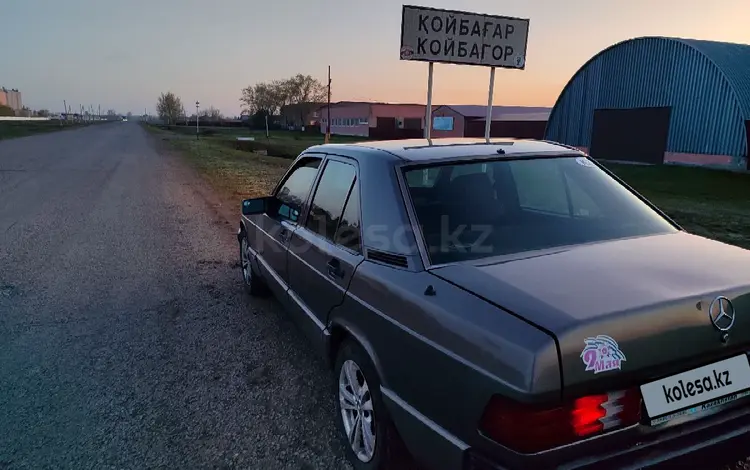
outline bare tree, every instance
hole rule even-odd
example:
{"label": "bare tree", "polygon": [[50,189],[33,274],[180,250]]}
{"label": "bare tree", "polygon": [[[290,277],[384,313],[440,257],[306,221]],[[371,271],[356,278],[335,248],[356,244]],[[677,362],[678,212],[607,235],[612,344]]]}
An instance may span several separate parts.
{"label": "bare tree", "polygon": [[167,92],[160,95],[157,101],[156,109],[160,119],[168,125],[174,124],[177,120],[183,107],[181,99],[171,92]]}
{"label": "bare tree", "polygon": [[278,113],[283,103],[283,97],[280,91],[277,83],[273,82],[269,83],[265,82],[261,82],[242,90],[242,96],[240,100],[243,104],[243,109],[250,114],[254,114],[260,111],[265,111],[273,115]]}
{"label": "bare tree", "polygon": [[223,119],[223,115],[220,110],[213,106],[209,106],[200,111],[200,116],[208,120],[217,121]]}
{"label": "bare tree", "polygon": [[311,113],[325,103],[327,96],[327,88],[320,81],[309,75],[298,74],[286,81],[285,86],[287,97],[287,105],[290,105],[288,112],[281,113],[295,118],[293,120],[298,120],[303,126],[307,124],[306,119]]}
{"label": "bare tree", "polygon": [[296,76],[284,81],[287,104],[318,103],[325,102],[327,95],[327,88],[321,82],[310,75],[297,74]]}
{"label": "bare tree", "polygon": [[324,101],[327,93],[326,88],[322,83],[310,75],[297,74],[291,78],[266,82],[262,82],[249,86],[242,90],[242,95],[240,100],[243,105],[243,110],[250,114],[254,114],[261,110],[273,115],[277,115],[283,106],[295,104],[312,103],[320,103]]}

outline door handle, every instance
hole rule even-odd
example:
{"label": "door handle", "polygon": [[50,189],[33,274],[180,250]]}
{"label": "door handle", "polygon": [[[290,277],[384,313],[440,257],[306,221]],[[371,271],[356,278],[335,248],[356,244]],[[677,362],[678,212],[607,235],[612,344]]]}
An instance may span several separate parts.
{"label": "door handle", "polygon": [[334,258],[328,262],[327,267],[327,272],[330,277],[339,278],[344,278],[344,271],[342,268],[339,260]]}

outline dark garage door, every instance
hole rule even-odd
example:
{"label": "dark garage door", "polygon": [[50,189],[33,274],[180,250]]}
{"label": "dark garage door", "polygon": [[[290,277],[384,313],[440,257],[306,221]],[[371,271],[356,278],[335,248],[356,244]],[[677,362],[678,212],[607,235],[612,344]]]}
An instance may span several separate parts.
{"label": "dark garage door", "polygon": [[599,159],[625,161],[654,164],[662,164],[667,145],[671,107],[651,107],[649,108],[619,109],[598,109],[594,111],[594,115],[590,153],[594,158]]}

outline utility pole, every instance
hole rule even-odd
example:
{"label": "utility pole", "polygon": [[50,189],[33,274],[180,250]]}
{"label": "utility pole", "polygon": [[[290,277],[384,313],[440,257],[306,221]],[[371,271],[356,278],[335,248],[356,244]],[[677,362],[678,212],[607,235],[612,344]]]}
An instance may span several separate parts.
{"label": "utility pole", "polygon": [[196,101],[196,139],[199,140],[199,101]]}
{"label": "utility pole", "polygon": [[[63,113],[65,116],[65,120],[67,123],[68,117],[68,109],[67,105],[66,100],[62,100],[64,101],[64,108]],[[62,119],[61,121],[61,126],[62,124]]]}
{"label": "utility pole", "polygon": [[332,84],[331,75],[331,68],[329,64],[328,68],[327,103],[327,118],[326,127],[325,142],[327,145],[330,141],[331,111],[330,113],[331,101],[331,82]]}

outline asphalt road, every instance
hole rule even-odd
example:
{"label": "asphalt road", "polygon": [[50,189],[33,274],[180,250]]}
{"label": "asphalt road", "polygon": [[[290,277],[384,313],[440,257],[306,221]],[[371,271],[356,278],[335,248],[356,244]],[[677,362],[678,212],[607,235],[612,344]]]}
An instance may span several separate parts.
{"label": "asphalt road", "polygon": [[334,412],[329,373],[274,300],[252,301],[243,294],[240,278],[234,220],[227,220],[204,184],[176,158],[157,150],[148,134],[135,123],[116,123],[0,142],[0,469],[176,468],[329,469],[348,468],[333,427]]}

